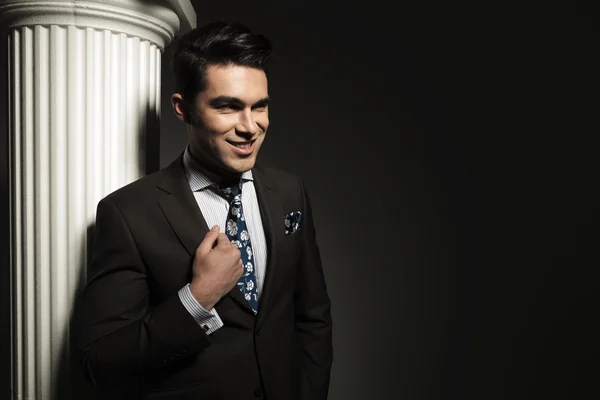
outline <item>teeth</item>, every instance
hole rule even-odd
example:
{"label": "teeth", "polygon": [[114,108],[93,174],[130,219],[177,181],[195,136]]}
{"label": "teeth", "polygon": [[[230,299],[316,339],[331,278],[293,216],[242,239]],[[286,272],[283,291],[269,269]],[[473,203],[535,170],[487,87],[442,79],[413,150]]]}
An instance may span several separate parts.
{"label": "teeth", "polygon": [[233,145],[239,148],[249,148],[251,145],[251,143],[246,143],[248,144],[235,144]]}

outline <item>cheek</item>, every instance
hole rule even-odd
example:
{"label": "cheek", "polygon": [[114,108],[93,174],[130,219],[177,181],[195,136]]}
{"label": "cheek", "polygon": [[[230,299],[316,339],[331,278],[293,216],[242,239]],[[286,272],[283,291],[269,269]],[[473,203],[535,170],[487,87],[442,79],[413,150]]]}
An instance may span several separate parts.
{"label": "cheek", "polygon": [[269,122],[267,118],[266,122],[265,120],[255,120],[256,125],[259,127],[261,132],[262,132],[261,137],[265,135],[268,130],[269,126]]}
{"label": "cheek", "polygon": [[266,113],[260,115],[257,119],[257,123],[258,122],[263,126],[264,126],[265,131],[268,126],[270,121],[269,120],[268,112],[264,112]]}
{"label": "cheek", "polygon": [[223,114],[217,114],[207,113],[202,116],[203,118],[204,126],[207,131],[214,135],[217,135],[225,133],[233,129],[236,123],[236,119],[235,115]]}
{"label": "cheek", "polygon": [[209,144],[213,149],[217,149],[221,147],[226,144],[224,139],[227,133],[234,129],[235,124],[223,118],[217,120],[207,121],[204,132],[206,139]]}
{"label": "cheek", "polygon": [[220,153],[227,143],[223,140],[222,135],[221,135],[217,133],[211,133],[209,136],[209,144],[215,153]]}

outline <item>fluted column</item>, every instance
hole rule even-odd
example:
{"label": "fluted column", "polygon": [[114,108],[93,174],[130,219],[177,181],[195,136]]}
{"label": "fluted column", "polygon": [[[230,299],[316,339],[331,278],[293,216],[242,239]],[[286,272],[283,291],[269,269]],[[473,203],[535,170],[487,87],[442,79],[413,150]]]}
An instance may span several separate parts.
{"label": "fluted column", "polygon": [[61,363],[68,355],[69,322],[77,292],[84,278],[87,255],[88,233],[93,226],[96,205],[103,196],[140,177],[159,164],[156,158],[151,166],[146,165],[148,151],[159,152],[146,146],[157,134],[160,105],[161,52],[182,26],[186,28],[195,25],[195,15],[188,1],[9,1],[0,6],[0,19],[8,45],[8,129],[6,139],[9,158],[8,172],[10,211],[10,231],[12,386],[12,399],[56,399],[56,384],[67,372]]}

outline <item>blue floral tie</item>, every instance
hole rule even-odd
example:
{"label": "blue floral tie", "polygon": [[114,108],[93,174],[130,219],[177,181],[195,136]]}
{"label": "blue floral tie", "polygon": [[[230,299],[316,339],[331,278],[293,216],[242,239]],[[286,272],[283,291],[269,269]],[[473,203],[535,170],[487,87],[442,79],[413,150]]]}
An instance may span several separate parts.
{"label": "blue floral tie", "polygon": [[231,186],[217,186],[216,192],[227,200],[230,204],[229,212],[227,217],[226,226],[226,234],[234,246],[237,246],[241,253],[241,259],[244,266],[244,272],[236,284],[256,315],[258,308],[258,299],[256,277],[255,273],[253,253],[242,206],[241,198],[242,180]]}

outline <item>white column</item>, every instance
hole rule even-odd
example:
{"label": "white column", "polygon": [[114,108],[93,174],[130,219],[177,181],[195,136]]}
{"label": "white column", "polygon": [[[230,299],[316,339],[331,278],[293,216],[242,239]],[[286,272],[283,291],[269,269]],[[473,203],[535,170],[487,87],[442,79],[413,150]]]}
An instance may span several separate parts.
{"label": "white column", "polygon": [[179,31],[195,26],[195,14],[189,1],[128,1],[122,0],[60,1],[4,1],[0,9],[0,24],[5,30],[8,46],[8,137],[11,244],[10,248],[11,284],[12,399],[56,399],[57,380],[68,380],[63,360],[68,358],[69,323],[76,295],[84,279],[87,256],[88,232],[93,225],[96,205],[103,196],[144,175],[146,171],[146,135],[158,135],[160,100],[161,52]]}

